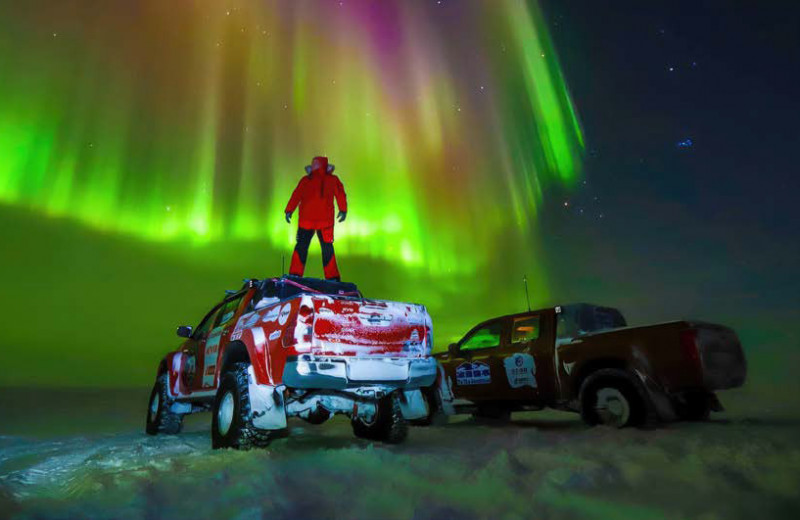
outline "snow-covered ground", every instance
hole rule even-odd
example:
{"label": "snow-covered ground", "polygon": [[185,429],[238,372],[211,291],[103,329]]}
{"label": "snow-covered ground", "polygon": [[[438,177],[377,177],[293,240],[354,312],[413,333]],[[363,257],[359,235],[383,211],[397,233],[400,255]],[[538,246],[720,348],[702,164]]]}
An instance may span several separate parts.
{"label": "snow-covered ground", "polygon": [[146,392],[62,392],[48,400],[15,390],[0,390],[0,518],[242,518],[648,518],[791,518],[800,512],[800,416],[795,407],[765,407],[743,394],[731,392],[721,397],[730,410],[705,424],[675,424],[649,431],[585,428],[576,415],[554,412],[517,414],[509,425],[481,424],[462,417],[445,426],[413,429],[405,445],[385,446],[353,438],[348,421],[340,417],[320,427],[292,421],[290,437],[275,441],[269,449],[248,452],[212,451],[208,432],[209,414],[191,416],[182,435],[153,438],[142,433]]}

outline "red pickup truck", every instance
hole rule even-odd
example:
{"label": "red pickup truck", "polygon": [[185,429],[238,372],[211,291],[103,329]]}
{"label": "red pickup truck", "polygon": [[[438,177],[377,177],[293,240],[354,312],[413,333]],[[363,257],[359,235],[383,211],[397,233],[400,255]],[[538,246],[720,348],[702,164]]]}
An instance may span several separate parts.
{"label": "red pickup truck", "polygon": [[469,413],[480,417],[507,418],[512,411],[551,408],[579,412],[588,424],[602,423],[619,427],[673,419],[702,420],[709,416],[710,411],[722,409],[714,391],[743,386],[746,375],[746,361],[737,334],[728,327],[691,320],[686,320],[628,328],[622,313],[614,308],[585,304],[572,304],[490,319],[474,327],[457,343],[451,344],[447,352],[434,355],[441,364],[436,388],[426,389],[426,398],[431,404],[431,415],[417,423],[429,422],[437,410],[446,414]]}
{"label": "red pickup truck", "polygon": [[425,417],[428,408],[419,388],[430,386],[436,378],[436,360],[431,356],[432,328],[430,316],[423,305],[365,299],[354,284],[288,276],[280,278],[247,281],[240,291],[232,291],[202,319],[196,329],[186,326],[178,327],[178,335],[186,339],[177,350],[166,355],[159,365],[147,412],[146,433],[179,433],[185,413],[212,411],[212,447],[246,448],[265,445],[270,439],[286,431],[287,417],[296,416],[318,425],[337,413],[349,416],[356,436],[392,443],[402,442],[407,434],[407,420]]}

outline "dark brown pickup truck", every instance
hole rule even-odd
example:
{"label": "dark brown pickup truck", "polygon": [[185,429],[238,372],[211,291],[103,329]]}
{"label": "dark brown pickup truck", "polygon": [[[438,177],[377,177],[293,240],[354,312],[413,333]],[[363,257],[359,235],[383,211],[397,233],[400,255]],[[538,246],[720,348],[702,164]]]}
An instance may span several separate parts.
{"label": "dark brown pickup truck", "polygon": [[428,393],[432,418],[436,411],[446,414],[471,413],[479,417],[506,418],[514,411],[550,408],[579,412],[588,424],[606,424],[619,427],[640,425],[658,420],[704,420],[711,411],[723,410],[713,391],[738,387],[745,383],[746,361],[736,333],[728,327],[695,321],[679,321],[629,328],[618,309],[587,304],[572,304],[491,319],[474,327],[459,342],[450,345],[447,352],[434,355],[440,363],[436,389]]}

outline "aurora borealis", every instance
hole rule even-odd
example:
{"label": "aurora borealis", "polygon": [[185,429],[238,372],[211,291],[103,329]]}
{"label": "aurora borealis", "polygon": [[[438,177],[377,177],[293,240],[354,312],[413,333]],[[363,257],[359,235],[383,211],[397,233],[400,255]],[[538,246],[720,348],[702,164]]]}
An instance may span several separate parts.
{"label": "aurora borealis", "polygon": [[[709,36],[701,19],[674,18],[667,3],[645,16],[620,6],[612,28],[596,22],[607,10],[588,1],[576,10],[555,2],[487,1],[360,1],[272,2],[31,0],[0,2],[0,366],[0,385],[151,385],[154,362],[175,345],[174,326],[195,323],[210,306],[245,277],[275,276],[291,250],[294,227],[283,222],[282,207],[313,154],[329,154],[348,192],[350,215],[336,230],[337,255],[344,278],[357,283],[367,296],[424,303],[433,315],[437,349],[443,349],[478,321],[524,308],[523,275],[528,275],[532,306],[586,300],[620,307],[632,324],[688,316],[727,324],[766,323],[777,338],[793,306],[796,282],[786,266],[796,265],[796,218],[792,218],[794,163],[786,158],[797,132],[783,112],[795,95],[792,83],[761,97],[760,83],[792,55],[793,45],[761,45],[776,57],[749,61],[754,71],[745,76],[731,63],[727,36],[737,34],[746,48],[748,29],[733,12],[724,26]],[[312,245],[307,274],[321,276],[318,245]],[[791,43],[797,32],[787,24],[773,38]],[[738,108],[744,91],[754,103],[746,118]],[[774,14],[753,11],[764,27],[773,27]],[[674,146],[689,137],[695,145],[688,150]],[[766,317],[747,321],[756,306]],[[723,113],[738,114],[732,125]]]}
{"label": "aurora borealis", "polygon": [[[118,352],[139,351],[132,366],[103,370],[103,384],[148,384],[153,361],[173,346],[176,323],[194,323],[222,294],[248,277],[275,276],[292,251],[296,226],[284,223],[282,208],[313,155],[328,154],[346,188],[350,209],[346,223],[336,226],[336,252],[344,279],[358,283],[368,296],[425,303],[437,322],[438,349],[459,336],[475,321],[522,305],[521,280],[527,274],[535,304],[549,298],[549,282],[537,220],[550,192],[568,193],[582,176],[583,137],[539,3],[519,0],[463,2],[445,5],[434,1],[320,0],[66,1],[0,2],[0,70],[11,71],[0,80],[0,207],[8,252],[0,262],[1,284],[18,299],[4,301],[5,313],[17,326],[4,328],[0,343],[12,345],[10,363],[34,355],[50,365],[46,370],[3,374],[3,379],[23,384],[56,377],[66,384],[86,384],[81,375],[90,367],[107,369],[107,342],[113,341]],[[311,247],[307,276],[321,276],[317,244]],[[80,350],[52,357],[54,336]],[[46,327],[24,310],[32,306],[52,318]],[[97,306],[124,287],[124,302]],[[114,331],[112,340],[96,333],[96,323]],[[50,297],[43,301],[34,287],[45,287]]]}
{"label": "aurora borealis", "polygon": [[438,274],[472,275],[485,267],[496,237],[511,227],[528,241],[538,206],[551,184],[573,185],[580,171],[581,133],[538,5],[517,0],[467,3],[456,16],[437,15],[437,2],[315,1],[291,2],[214,1],[170,2],[148,0],[140,2],[42,2],[38,9],[20,5],[5,6],[16,21],[0,44],[0,63],[16,71],[0,87],[0,202],[73,219],[98,230],[128,234],[150,241],[267,241],[275,248],[289,248],[294,233],[280,218],[285,201],[313,153],[329,154],[346,186],[353,206],[347,224],[337,228],[337,250],[342,257],[363,255]]}
{"label": "aurora borealis", "polygon": [[[29,518],[597,518],[795,518],[799,509],[800,241],[797,102],[800,3],[550,0],[0,0],[0,517]],[[158,361],[180,344],[174,327],[197,324],[203,314],[245,278],[277,275],[292,249],[295,226],[283,222],[283,206],[313,154],[328,154],[347,189],[351,214],[335,231],[338,262],[345,280],[356,282],[367,297],[424,303],[432,314],[437,352],[482,320],[526,309],[522,277],[528,276],[532,308],[583,301],[619,308],[633,327],[682,319],[722,324],[736,330],[748,359],[746,387],[718,393],[725,410],[706,423],[676,423],[628,432],[584,427],[579,416],[555,411],[519,412],[505,425],[456,420],[447,425],[413,429],[406,445],[387,447],[353,438],[349,421],[337,419],[321,427],[295,421],[289,436],[258,452],[211,451],[208,413],[192,416],[178,437],[150,439],[141,431]],[[321,276],[319,245],[311,244],[307,274]]]}

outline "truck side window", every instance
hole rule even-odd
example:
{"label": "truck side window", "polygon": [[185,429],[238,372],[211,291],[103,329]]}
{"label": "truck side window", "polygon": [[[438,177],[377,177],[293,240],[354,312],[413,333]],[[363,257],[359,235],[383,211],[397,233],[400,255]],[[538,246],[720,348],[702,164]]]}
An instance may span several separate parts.
{"label": "truck side window", "polygon": [[502,329],[502,321],[496,321],[474,331],[461,343],[459,349],[463,351],[468,350],[473,350],[496,347],[500,345]]}
{"label": "truck side window", "polygon": [[279,294],[279,289],[274,281],[270,280],[265,282],[264,283],[251,301],[249,310],[259,310],[280,301]]}
{"label": "truck side window", "polygon": [[219,312],[217,318],[215,325],[215,328],[226,324],[233,318],[240,303],[243,296],[238,297],[233,299],[226,302]]}
{"label": "truck side window", "polygon": [[540,316],[527,316],[529,317],[517,318],[513,321],[512,338],[512,343],[524,343],[538,339],[540,332]]}
{"label": "truck side window", "polygon": [[579,329],[574,317],[565,313],[558,314],[557,323],[557,339],[572,339],[579,335]]}
{"label": "truck side window", "polygon": [[216,307],[208,314],[198,326],[193,333],[192,336],[195,339],[201,339],[207,335],[213,324],[220,308]]}

